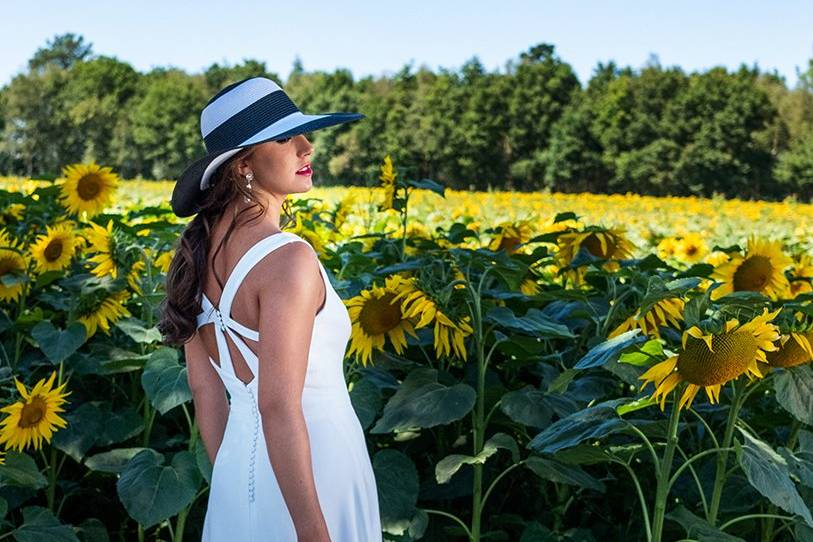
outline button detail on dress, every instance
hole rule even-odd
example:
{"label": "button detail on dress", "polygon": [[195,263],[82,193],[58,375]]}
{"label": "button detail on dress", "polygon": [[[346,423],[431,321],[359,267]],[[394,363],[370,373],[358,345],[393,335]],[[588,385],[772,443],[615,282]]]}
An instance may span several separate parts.
{"label": "button detail on dress", "polygon": [[251,408],[254,420],[254,429],[250,452],[248,490],[248,498],[249,502],[254,502],[255,498],[255,463],[258,435],[260,422],[257,402],[251,388],[246,388],[252,399],[252,403]]}

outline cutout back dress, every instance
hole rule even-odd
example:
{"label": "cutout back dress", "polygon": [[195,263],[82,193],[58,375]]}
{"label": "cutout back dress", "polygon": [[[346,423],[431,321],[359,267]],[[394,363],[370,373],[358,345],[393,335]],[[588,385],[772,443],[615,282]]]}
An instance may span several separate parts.
{"label": "cutout back dress", "polygon": [[[296,542],[297,538],[293,522],[277,481],[268,454],[258,404],[258,358],[240,336],[259,341],[259,333],[231,319],[231,306],[239,286],[252,267],[273,250],[290,242],[304,242],[313,248],[306,240],[290,232],[278,232],[260,240],[243,255],[226,281],[218,308],[202,293],[201,313],[197,317],[197,327],[214,323],[220,366],[209,356],[228,393],[230,409],[224,436],[214,462],[201,542]],[[332,542],[380,542],[382,538],[376,483],[362,427],[350,401],[342,365],[352,326],[346,307],[333,287],[320,260],[318,265],[326,287],[326,301],[315,317],[302,398],[302,407],[308,430],[316,489]],[[235,344],[254,376],[247,385],[236,376],[227,343],[227,335]]]}

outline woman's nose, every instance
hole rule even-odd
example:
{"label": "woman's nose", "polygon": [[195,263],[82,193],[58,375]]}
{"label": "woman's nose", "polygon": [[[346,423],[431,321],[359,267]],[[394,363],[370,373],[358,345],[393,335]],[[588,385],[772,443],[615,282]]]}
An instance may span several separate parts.
{"label": "woman's nose", "polygon": [[313,150],[313,145],[309,141],[306,136],[300,134],[301,138],[299,138],[299,149],[301,154],[310,154]]}

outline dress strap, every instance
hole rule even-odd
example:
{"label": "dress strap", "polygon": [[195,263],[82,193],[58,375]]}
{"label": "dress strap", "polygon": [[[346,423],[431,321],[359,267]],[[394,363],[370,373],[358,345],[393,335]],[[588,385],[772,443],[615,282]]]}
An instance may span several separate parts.
{"label": "dress strap", "polygon": [[[230,336],[252,372],[254,382],[259,370],[257,357],[237,333],[255,341],[259,341],[259,331],[249,329],[231,318],[231,306],[235,295],[240,285],[250,270],[263,258],[277,248],[293,241],[301,241],[311,246],[306,240],[290,232],[279,232],[262,239],[254,245],[241,257],[228,278],[222,292],[218,310],[204,293],[201,298],[202,311],[197,317],[198,326],[211,322],[215,324],[215,333],[221,370],[238,380],[234,368],[226,338],[226,333]],[[320,262],[320,272],[325,273]]]}
{"label": "dress strap", "polygon": [[293,241],[300,241],[310,245],[303,239],[294,233],[282,231],[271,235],[259,241],[242,256],[226,281],[219,303],[221,314],[231,320],[231,308],[235,294],[249,272],[259,261],[279,247]]}

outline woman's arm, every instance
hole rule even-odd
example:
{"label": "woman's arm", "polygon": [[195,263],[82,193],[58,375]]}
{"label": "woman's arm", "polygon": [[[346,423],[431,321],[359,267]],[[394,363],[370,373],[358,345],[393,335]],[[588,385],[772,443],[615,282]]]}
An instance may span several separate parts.
{"label": "woman's arm", "polygon": [[208,353],[198,332],[184,346],[184,351],[187,364],[187,379],[192,393],[195,412],[195,418],[209,459],[213,464],[223,438],[229,411],[229,405],[223,384],[208,358]]}
{"label": "woman's arm", "polygon": [[315,316],[326,294],[314,249],[304,243],[294,242],[279,248],[272,253],[272,257],[258,264],[262,284],[259,295],[259,363],[258,400],[268,454],[283,496],[294,522],[299,541],[329,541],[329,534],[319,503],[313,475],[309,436],[301,403]]}

